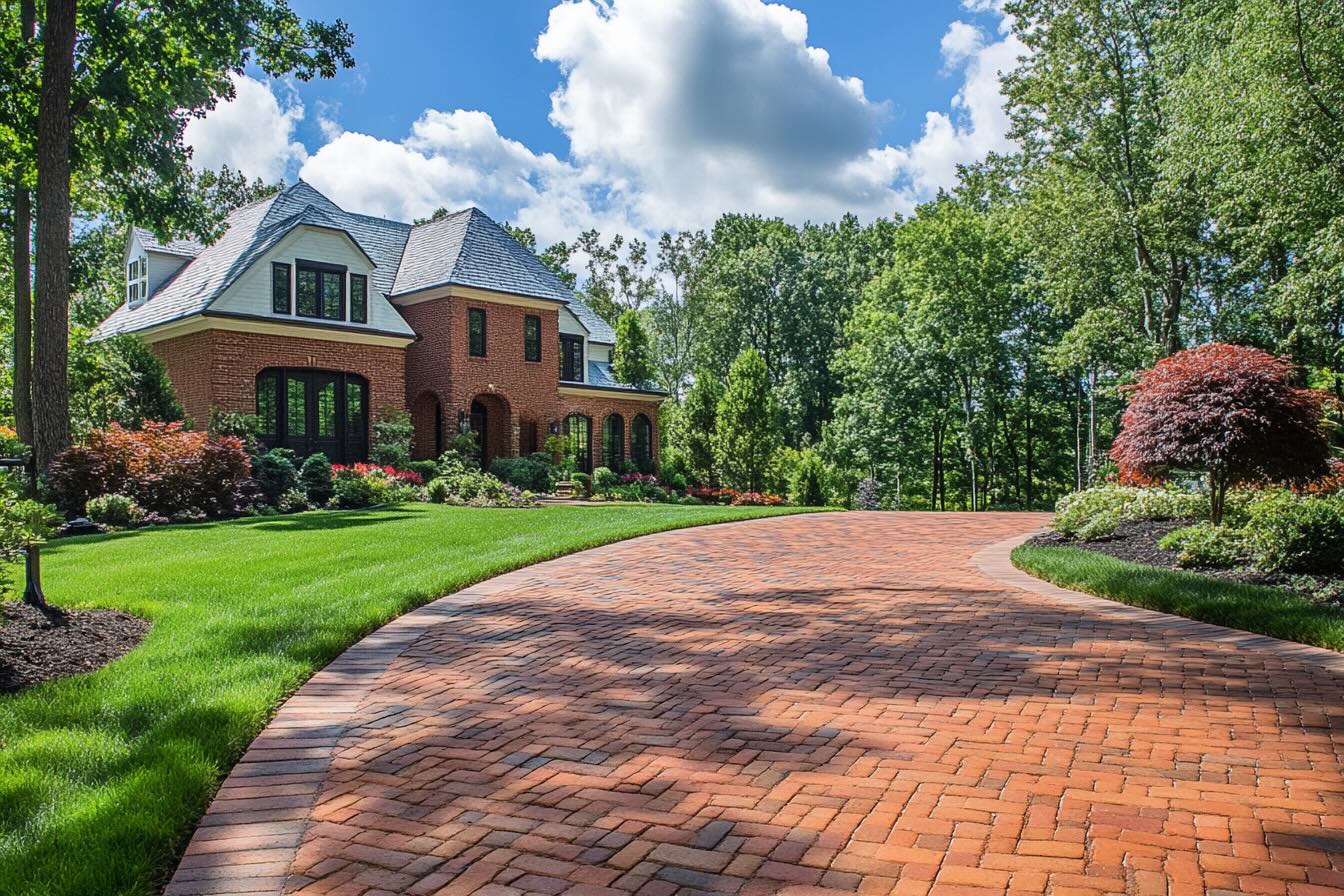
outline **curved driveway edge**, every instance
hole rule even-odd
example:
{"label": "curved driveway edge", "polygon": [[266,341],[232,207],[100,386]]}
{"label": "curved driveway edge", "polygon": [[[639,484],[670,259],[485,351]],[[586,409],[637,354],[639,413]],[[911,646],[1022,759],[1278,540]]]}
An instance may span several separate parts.
{"label": "curved driveway edge", "polygon": [[1156,627],[1161,634],[1173,638],[1190,638],[1268,653],[1284,659],[1313,665],[1344,675],[1344,654],[1335,651],[1225,627],[1136,606],[1060,587],[1023,571],[1014,566],[1011,560],[1011,552],[1038,533],[1031,532],[1011,537],[982,549],[974,555],[973,560],[981,572],[991,579],[1018,589],[1048,596],[1089,611],[1132,623]]}
{"label": "curved driveway edge", "polygon": [[[338,744],[348,731],[350,719],[397,657],[438,624],[451,619],[466,604],[542,579],[547,566],[574,557],[575,553],[508,572],[431,601],[392,620],[346,650],[305,682],[283,705],[229,773],[200,822],[163,896],[278,896],[283,893],[287,871],[311,822],[311,809],[326,779]],[[578,552],[586,555],[665,534],[661,531]],[[767,523],[773,518],[765,517],[688,528],[713,529]]]}
{"label": "curved driveway edge", "polygon": [[319,672],[285,704],[225,781],[167,889],[169,895],[448,896],[459,893],[684,896],[692,893],[1127,896],[1254,892],[1280,896],[1319,896],[1344,890],[1344,673],[1315,651],[1069,592],[1019,574],[1006,561],[1012,546],[1047,520],[1040,514],[847,513],[781,517],[644,536],[521,569],[433,602],[388,624]]}

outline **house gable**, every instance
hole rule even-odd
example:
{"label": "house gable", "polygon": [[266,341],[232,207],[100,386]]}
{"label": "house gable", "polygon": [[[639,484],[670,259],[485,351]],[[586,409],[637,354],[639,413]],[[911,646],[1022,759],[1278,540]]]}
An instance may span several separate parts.
{"label": "house gable", "polygon": [[[310,224],[297,224],[263,253],[210,304],[206,313],[210,314],[255,317],[277,322],[316,325],[331,323],[352,329],[414,337],[414,332],[376,286],[377,266],[360,244],[346,231]],[[300,262],[314,262],[343,268],[345,295],[343,321],[314,320],[294,314],[295,273]],[[273,304],[273,267],[276,262],[289,266],[290,314],[277,314]],[[367,278],[368,321],[361,322],[351,319],[351,276]]]}

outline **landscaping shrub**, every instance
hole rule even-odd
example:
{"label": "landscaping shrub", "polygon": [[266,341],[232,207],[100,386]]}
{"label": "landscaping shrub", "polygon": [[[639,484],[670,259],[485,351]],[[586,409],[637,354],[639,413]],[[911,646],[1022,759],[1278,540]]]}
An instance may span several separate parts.
{"label": "landscaping shrub", "polygon": [[540,493],[548,493],[554,490],[558,469],[552,464],[549,456],[541,451],[526,456],[497,458],[491,465],[490,472],[494,476],[519,488]]}
{"label": "landscaping shrub", "polygon": [[576,486],[576,491],[580,492],[584,497],[592,494],[592,477],[588,474],[580,472],[576,472],[571,477]]}
{"label": "landscaping shrub", "polygon": [[301,488],[293,488],[283,493],[279,498],[275,506],[281,513],[295,513],[310,509],[312,505],[306,491]]}
{"label": "landscaping shrub", "polygon": [[1243,531],[1227,525],[1217,526],[1207,522],[1201,522],[1194,525],[1174,530],[1163,537],[1158,543],[1160,548],[1177,551],[1177,563],[1184,567],[1234,567],[1247,561],[1246,539]]}
{"label": "landscaping shrub", "polygon": [[592,480],[594,491],[600,493],[608,493],[615,489],[617,485],[621,483],[621,478],[608,467],[602,466],[597,468],[593,471]]}
{"label": "landscaping shrub", "polygon": [[1071,538],[1091,539],[1113,534],[1119,523],[1128,520],[1206,519],[1209,514],[1209,498],[1204,494],[1180,491],[1172,488],[1146,488],[1104,484],[1060,498],[1057,504],[1053,527],[1061,534]]}
{"label": "landscaping shrub", "polygon": [[257,484],[260,494],[260,502],[267,506],[277,507],[282,495],[299,487],[299,475],[294,463],[295,455],[292,450],[284,448],[275,448],[263,453],[252,455],[252,478]]}
{"label": "landscaping shrub", "polygon": [[427,495],[430,501],[438,504],[442,504],[448,501],[450,494],[448,482],[442,478],[434,478],[426,486]]}
{"label": "landscaping shrub", "polygon": [[324,453],[318,452],[311,455],[304,460],[299,473],[300,484],[306,493],[308,501],[315,506],[324,506],[331,500],[333,493],[333,478],[332,465]]}
{"label": "landscaping shrub", "polygon": [[373,424],[373,440],[369,455],[372,463],[383,466],[389,466],[399,469],[406,469],[411,462],[410,451],[414,429],[410,418],[405,412],[393,412],[385,409],[382,415]]}
{"label": "landscaping shrub", "polygon": [[880,484],[876,479],[869,477],[859,482],[855,495],[854,506],[856,510],[881,510]]}
{"label": "landscaping shrub", "polygon": [[429,495],[431,500],[438,500],[435,495],[443,495],[443,502],[488,507],[521,507],[530,506],[534,503],[531,492],[526,492],[487,473],[466,466],[458,458],[446,455],[441,460],[441,477],[430,483]]}
{"label": "landscaping shrub", "polygon": [[1250,504],[1245,531],[1248,544],[1257,566],[1267,571],[1278,572],[1334,572],[1344,569],[1344,498],[1338,495],[1325,497],[1299,497],[1286,490],[1272,490],[1264,493]]}
{"label": "landscaping shrub", "polygon": [[212,409],[208,426],[209,434],[217,436],[234,436],[239,438],[250,453],[255,453],[258,438],[261,432],[262,423],[260,416],[216,409]]}
{"label": "landscaping shrub", "polygon": [[784,500],[781,496],[765,493],[749,491],[739,493],[732,498],[731,502],[732,506],[778,506],[784,504]]}
{"label": "landscaping shrub", "polygon": [[89,433],[84,444],[66,449],[53,460],[47,472],[47,487],[54,501],[65,512],[72,515],[82,514],[89,498],[112,493],[128,495],[147,511],[168,516],[190,507],[211,518],[238,513],[250,476],[250,461],[240,438],[185,430],[181,424],[145,421],[141,430],[130,431],[116,424]]}
{"label": "landscaping shrub", "polygon": [[86,516],[95,523],[116,528],[127,528],[140,524],[144,517],[144,511],[131,497],[119,494],[105,494],[90,499],[86,506]]}
{"label": "landscaping shrub", "polygon": [[693,474],[688,457],[683,451],[670,447],[663,452],[660,468],[660,474],[663,481],[683,492],[690,485],[699,485]]}
{"label": "landscaping shrub", "polygon": [[466,467],[479,467],[479,459],[480,451],[478,437],[476,433],[468,431],[457,435],[450,443],[448,447],[439,459],[438,464],[441,470],[446,460],[454,461]]}
{"label": "landscaping shrub", "polygon": [[419,484],[419,476],[409,471],[397,471],[389,467],[370,464],[357,464],[350,466],[336,465],[332,467],[334,476],[333,491],[333,502],[340,508],[361,508],[384,504],[391,504],[417,500],[416,488]]}
{"label": "landscaping shrub", "polygon": [[790,503],[802,506],[821,506],[826,503],[823,484],[824,466],[821,456],[813,449],[804,449],[799,454],[788,484],[788,495]]}
{"label": "landscaping shrub", "polygon": [[418,461],[412,461],[404,468],[420,476],[423,482],[428,482],[438,476],[438,465],[435,461],[429,460],[422,460]]}

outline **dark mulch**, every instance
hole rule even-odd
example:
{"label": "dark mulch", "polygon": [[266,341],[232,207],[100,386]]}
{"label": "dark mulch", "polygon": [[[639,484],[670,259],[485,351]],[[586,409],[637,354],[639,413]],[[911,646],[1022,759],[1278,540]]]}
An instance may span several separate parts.
{"label": "dark mulch", "polygon": [[1160,539],[1172,530],[1193,524],[1194,520],[1165,520],[1161,521],[1123,521],[1112,536],[1091,541],[1073,540],[1054,532],[1047,532],[1032,539],[1030,543],[1047,546],[1068,546],[1104,554],[1126,561],[1167,569],[1179,569],[1246,584],[1282,588],[1312,599],[1340,603],[1337,595],[1344,586],[1344,577],[1336,573],[1320,573],[1309,575],[1294,575],[1279,573],[1268,573],[1245,567],[1232,568],[1218,567],[1185,568],[1178,565],[1176,551],[1163,549],[1158,546]]}
{"label": "dark mulch", "polygon": [[105,610],[63,611],[54,607],[44,611],[23,602],[0,603],[0,693],[14,692],[44,681],[95,670],[127,653],[142,641],[150,626],[148,621],[119,611]]}

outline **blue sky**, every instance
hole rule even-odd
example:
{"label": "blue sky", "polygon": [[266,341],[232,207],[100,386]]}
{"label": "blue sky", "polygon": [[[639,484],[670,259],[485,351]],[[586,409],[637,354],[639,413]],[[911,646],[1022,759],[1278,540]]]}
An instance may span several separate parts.
{"label": "blue sky", "polygon": [[587,226],[647,233],[708,225],[723,211],[744,211],[821,221],[850,210],[866,218],[906,211],[952,179],[955,166],[1006,146],[996,75],[1020,49],[1003,28],[996,0],[793,2],[772,7],[755,0],[594,0],[510,0],[500,3],[327,0],[293,0],[301,16],[344,19],[354,31],[357,66],[329,81],[240,82],[239,97],[187,131],[200,167],[227,163],[266,179],[304,177],[349,209],[400,218],[475,203],[494,216],[530,225],[545,239],[567,238]]}

